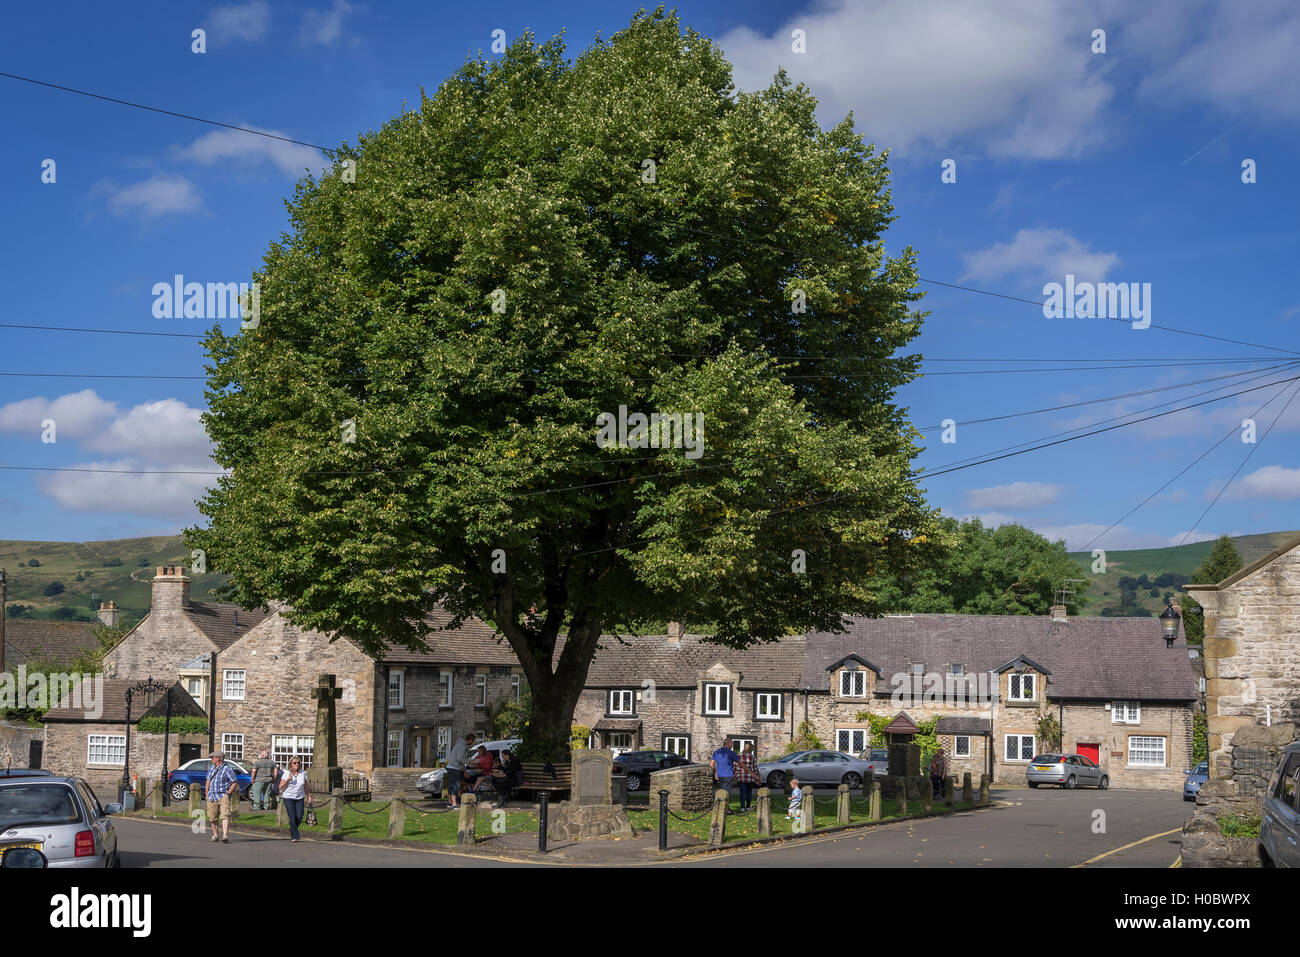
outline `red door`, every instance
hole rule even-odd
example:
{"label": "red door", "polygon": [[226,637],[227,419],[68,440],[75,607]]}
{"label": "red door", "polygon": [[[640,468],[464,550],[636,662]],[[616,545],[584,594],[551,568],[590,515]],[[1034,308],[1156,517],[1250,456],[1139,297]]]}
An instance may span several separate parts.
{"label": "red door", "polygon": [[1100,752],[1100,744],[1077,744],[1077,753],[1092,760],[1095,764],[1099,764]]}

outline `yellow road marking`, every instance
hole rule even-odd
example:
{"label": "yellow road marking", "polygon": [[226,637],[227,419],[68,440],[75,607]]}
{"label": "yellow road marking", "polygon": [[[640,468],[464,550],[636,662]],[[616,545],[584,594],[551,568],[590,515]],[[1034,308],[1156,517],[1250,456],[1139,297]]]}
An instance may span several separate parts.
{"label": "yellow road marking", "polygon": [[1072,868],[1080,868],[1097,862],[1107,857],[1120,852],[1155,839],[1182,832],[1182,827],[1180,827],[1149,836],[1103,853],[1079,864],[1071,865]]}

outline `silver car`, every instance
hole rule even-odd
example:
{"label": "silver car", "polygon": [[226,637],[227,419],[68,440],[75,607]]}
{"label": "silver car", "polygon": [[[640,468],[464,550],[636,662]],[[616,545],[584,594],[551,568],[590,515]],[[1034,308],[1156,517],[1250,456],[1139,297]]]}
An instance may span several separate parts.
{"label": "silver car", "polygon": [[0,850],[21,847],[29,847],[42,852],[51,868],[90,868],[119,867],[118,839],[109,815],[121,812],[120,805],[114,804],[102,807],[90,786],[81,778],[54,776],[0,776]]}
{"label": "silver car", "polygon": [[1258,851],[1261,864],[1266,867],[1300,868],[1300,754],[1300,742],[1294,742],[1285,748],[1264,800],[1258,842]]}
{"label": "silver car", "polygon": [[1042,784],[1050,784],[1069,789],[1080,787],[1095,787],[1106,790],[1109,785],[1108,776],[1100,766],[1084,755],[1048,753],[1035,756],[1026,769],[1027,781],[1030,788],[1035,788]]}
{"label": "silver car", "polygon": [[[417,782],[417,790],[424,794],[435,797],[441,794],[443,790],[446,770],[444,766],[422,774]],[[500,764],[502,751],[507,750],[514,750],[522,743],[522,739],[504,739],[506,740],[475,742],[469,753],[470,757],[477,752],[478,747],[482,746],[493,756],[494,766]]]}
{"label": "silver car", "polygon": [[807,750],[793,753],[772,761],[762,762],[757,766],[761,782],[770,788],[783,788],[790,778],[797,778],[801,785],[837,786],[842,783],[856,789],[873,774],[871,763],[844,753],[826,750]]}

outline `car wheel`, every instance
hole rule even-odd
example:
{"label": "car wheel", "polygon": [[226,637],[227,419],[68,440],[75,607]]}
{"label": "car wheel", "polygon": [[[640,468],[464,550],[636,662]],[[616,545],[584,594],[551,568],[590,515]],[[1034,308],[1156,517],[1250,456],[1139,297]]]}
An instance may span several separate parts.
{"label": "car wheel", "polygon": [[1032,782],[1027,782],[1029,787],[1032,789],[1036,789],[1039,785],[1038,782],[1034,782],[1030,781]]}
{"label": "car wheel", "polygon": [[1104,775],[1100,778],[1099,786],[1098,784],[1099,789],[1104,790],[1108,788],[1109,782],[1108,776]]}
{"label": "car wheel", "polygon": [[772,771],[767,778],[767,784],[770,789],[780,789],[784,787],[785,783],[785,776],[784,772],[778,771]]}
{"label": "car wheel", "polygon": [[859,788],[862,784],[862,778],[857,774],[853,772],[848,772],[844,777],[842,783],[846,784],[851,789]]}
{"label": "car wheel", "polygon": [[1066,780],[1064,787],[1067,789],[1076,789],[1076,779],[1074,775],[1070,775]]}
{"label": "car wheel", "polygon": [[626,784],[628,792],[635,792],[643,790],[646,785],[642,778],[639,774],[628,774]]}
{"label": "car wheel", "polygon": [[189,785],[183,781],[176,781],[171,784],[170,793],[173,801],[184,801],[188,799],[189,793]]}

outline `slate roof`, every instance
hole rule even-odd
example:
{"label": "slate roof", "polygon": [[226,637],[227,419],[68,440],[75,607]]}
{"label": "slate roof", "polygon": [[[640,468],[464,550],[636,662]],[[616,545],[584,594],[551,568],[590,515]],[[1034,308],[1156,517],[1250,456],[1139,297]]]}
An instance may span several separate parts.
{"label": "slate roof", "polygon": [[705,636],[683,635],[680,644],[671,644],[664,634],[647,636],[602,636],[598,650],[588,672],[585,686],[591,688],[640,687],[646,679],[653,680],[658,688],[687,688],[696,686],[700,673],[719,662],[740,676],[739,687],[747,689],[793,689],[798,686],[804,657],[804,638],[800,636],[754,645],[744,651],[705,642]]}
{"label": "slate roof", "polygon": [[[87,717],[82,707],[71,708],[66,706],[67,699],[60,702],[60,706],[49,710],[43,718],[44,722],[126,723],[126,690],[140,680],[105,678],[103,682],[103,712],[98,718]],[[192,697],[178,683],[171,686],[168,691],[173,701],[172,716],[204,716],[205,712],[194,702]],[[136,693],[132,703],[132,723],[147,715],[165,716],[165,698],[160,696],[153,707],[145,709],[142,695]]]}
{"label": "slate roof", "polygon": [[942,716],[937,719],[935,730],[935,735],[959,734],[963,735],[970,734],[982,735],[991,733],[991,719],[985,718],[958,716]]}
{"label": "slate roof", "polygon": [[5,622],[5,664],[14,666],[38,658],[52,658],[65,664],[80,653],[97,649],[99,644],[92,630],[99,622],[62,622],[7,618]]}
{"label": "slate roof", "polygon": [[236,604],[192,601],[185,611],[189,618],[216,646],[219,651],[225,650],[255,626],[269,617],[266,612],[246,609]]}
{"label": "slate roof", "polygon": [[1046,693],[1051,699],[1196,700],[1199,691],[1183,636],[1167,647],[1156,618],[1075,617],[1058,623],[1045,616],[918,615],[849,619],[846,633],[809,633],[800,689],[827,692],[826,666],[852,653],[878,664],[885,675],[885,691],[893,690],[889,680],[894,673],[908,673],[912,662],[924,663],[926,671],[947,672],[949,663],[961,663],[968,676],[992,671],[1023,655],[1051,671]]}
{"label": "slate roof", "polygon": [[[519,666],[518,658],[505,638],[491,626],[477,618],[470,618],[454,631],[436,631],[425,639],[430,651],[420,652],[391,646],[382,661],[389,664],[452,665],[486,665]],[[451,614],[439,608],[426,619],[437,628],[445,628],[452,619]]]}

